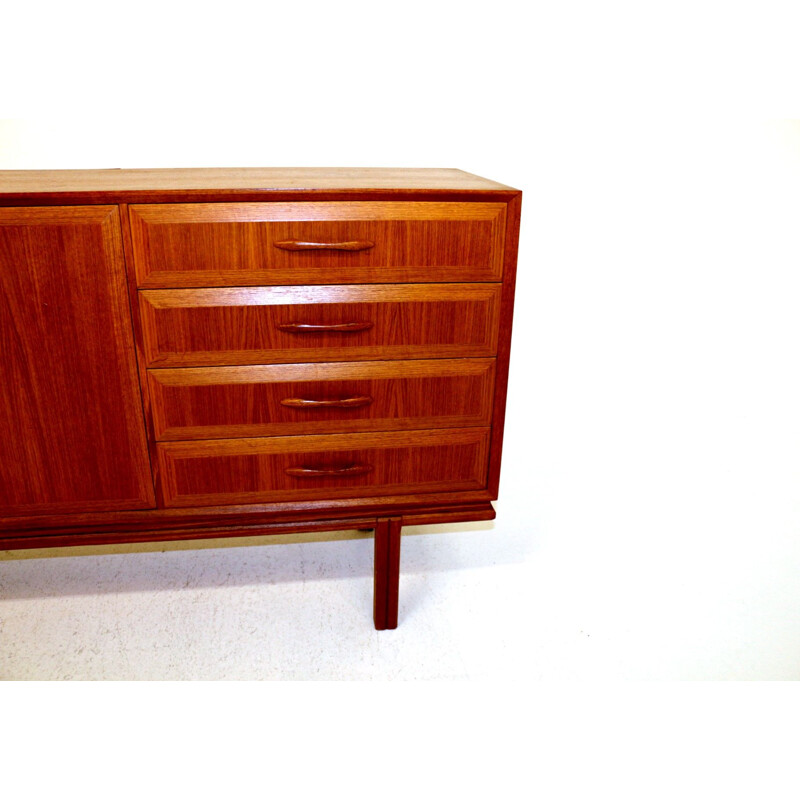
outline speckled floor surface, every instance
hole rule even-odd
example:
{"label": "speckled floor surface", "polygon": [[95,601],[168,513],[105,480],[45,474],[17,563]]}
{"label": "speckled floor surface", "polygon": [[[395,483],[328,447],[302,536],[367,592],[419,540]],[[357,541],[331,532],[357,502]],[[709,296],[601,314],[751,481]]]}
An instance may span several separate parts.
{"label": "speckled floor surface", "polygon": [[596,507],[574,505],[574,512],[586,518],[551,536],[511,508],[495,521],[404,530],[402,543],[399,628],[377,633],[372,626],[372,537],[366,533],[319,534],[316,540],[291,537],[233,542],[122,547],[107,554],[60,551],[58,556],[21,552],[0,554],[0,680],[505,680],[598,679],[799,680],[800,627],[795,596],[798,552],[780,535],[765,530],[757,551],[748,539],[730,540],[723,554],[712,534],[703,540],[694,529],[676,530],[672,542],[650,535],[635,536],[604,522],[603,536],[590,524]]}
{"label": "speckled floor surface", "polygon": [[404,535],[399,629],[378,633],[372,627],[372,537],[351,532],[328,542],[286,537],[278,544],[189,548],[147,552],[116,552],[75,556],[36,557],[20,552],[7,554],[0,567],[0,677],[9,680],[380,679],[464,679],[518,673],[519,661],[508,657],[516,636],[510,621],[504,621],[502,605],[517,602],[521,581],[515,578],[525,558],[526,536],[507,536],[503,547],[486,547],[493,535],[492,522],[447,526],[445,533]]}

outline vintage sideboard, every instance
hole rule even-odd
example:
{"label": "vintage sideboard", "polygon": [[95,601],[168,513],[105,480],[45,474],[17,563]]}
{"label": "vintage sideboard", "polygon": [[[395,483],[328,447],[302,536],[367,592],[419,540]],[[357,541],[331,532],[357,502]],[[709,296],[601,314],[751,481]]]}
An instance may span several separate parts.
{"label": "vintage sideboard", "polygon": [[518,190],[454,169],[177,169],[173,170],[0,171],[0,549],[29,548],[354,529],[375,529],[374,623],[379,630],[397,626],[401,528],[405,525],[492,519],[499,485],[521,197]]}

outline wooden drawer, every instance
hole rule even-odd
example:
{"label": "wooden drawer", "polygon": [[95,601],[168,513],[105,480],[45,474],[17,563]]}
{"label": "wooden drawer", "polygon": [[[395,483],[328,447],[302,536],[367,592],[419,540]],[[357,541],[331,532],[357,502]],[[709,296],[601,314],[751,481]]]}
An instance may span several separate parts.
{"label": "wooden drawer", "polygon": [[140,287],[185,287],[295,284],[502,281],[506,203],[458,202],[403,202],[194,203],[184,204],[132,205],[129,212],[137,279]]}
{"label": "wooden drawer", "polygon": [[302,364],[148,370],[148,377],[156,437],[160,440],[227,438],[254,436],[480,426],[491,424],[494,359],[435,360],[417,361]]}
{"label": "wooden drawer", "polygon": [[326,286],[153,290],[139,292],[146,358],[150,366],[191,366],[421,358],[486,357],[495,355],[498,335],[501,285],[492,284],[435,284],[384,286]]}
{"label": "wooden drawer", "polygon": [[215,505],[343,498],[431,492],[465,491],[483,488],[486,484],[489,432],[486,428],[256,438],[207,441],[162,443],[157,446],[164,500],[166,507]]}

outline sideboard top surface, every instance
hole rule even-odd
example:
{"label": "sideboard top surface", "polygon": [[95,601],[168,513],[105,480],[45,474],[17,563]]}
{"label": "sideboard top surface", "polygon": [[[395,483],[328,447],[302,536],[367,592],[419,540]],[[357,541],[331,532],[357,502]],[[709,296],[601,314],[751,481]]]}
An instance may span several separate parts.
{"label": "sideboard top surface", "polygon": [[0,171],[0,196],[71,194],[222,192],[282,193],[289,192],[517,192],[513,188],[457,169],[405,168],[187,168],[181,169],[27,170]]}

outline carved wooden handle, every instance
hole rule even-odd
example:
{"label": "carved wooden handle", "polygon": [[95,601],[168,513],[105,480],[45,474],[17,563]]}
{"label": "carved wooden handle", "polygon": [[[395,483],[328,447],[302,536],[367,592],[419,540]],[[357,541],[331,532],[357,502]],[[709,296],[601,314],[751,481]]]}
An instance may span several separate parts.
{"label": "carved wooden handle", "polygon": [[292,322],[279,324],[278,328],[283,331],[291,333],[341,332],[345,333],[362,331],[370,329],[374,326],[374,322],[352,322],[333,324],[323,324],[301,323]]}
{"label": "carved wooden handle", "polygon": [[372,471],[373,467],[367,464],[350,464],[339,467],[321,468],[301,467],[291,467],[285,469],[286,474],[295,477],[343,477],[360,475],[368,473]]}
{"label": "carved wooden handle", "polygon": [[321,242],[312,242],[295,240],[273,241],[274,247],[284,250],[294,251],[321,250],[360,251],[374,247],[374,242],[368,241]]}
{"label": "carved wooden handle", "polygon": [[369,396],[357,396],[343,399],[331,399],[321,400],[298,398],[288,398],[280,401],[282,405],[295,408],[309,409],[320,408],[356,408],[368,405],[373,402],[373,398]]}

